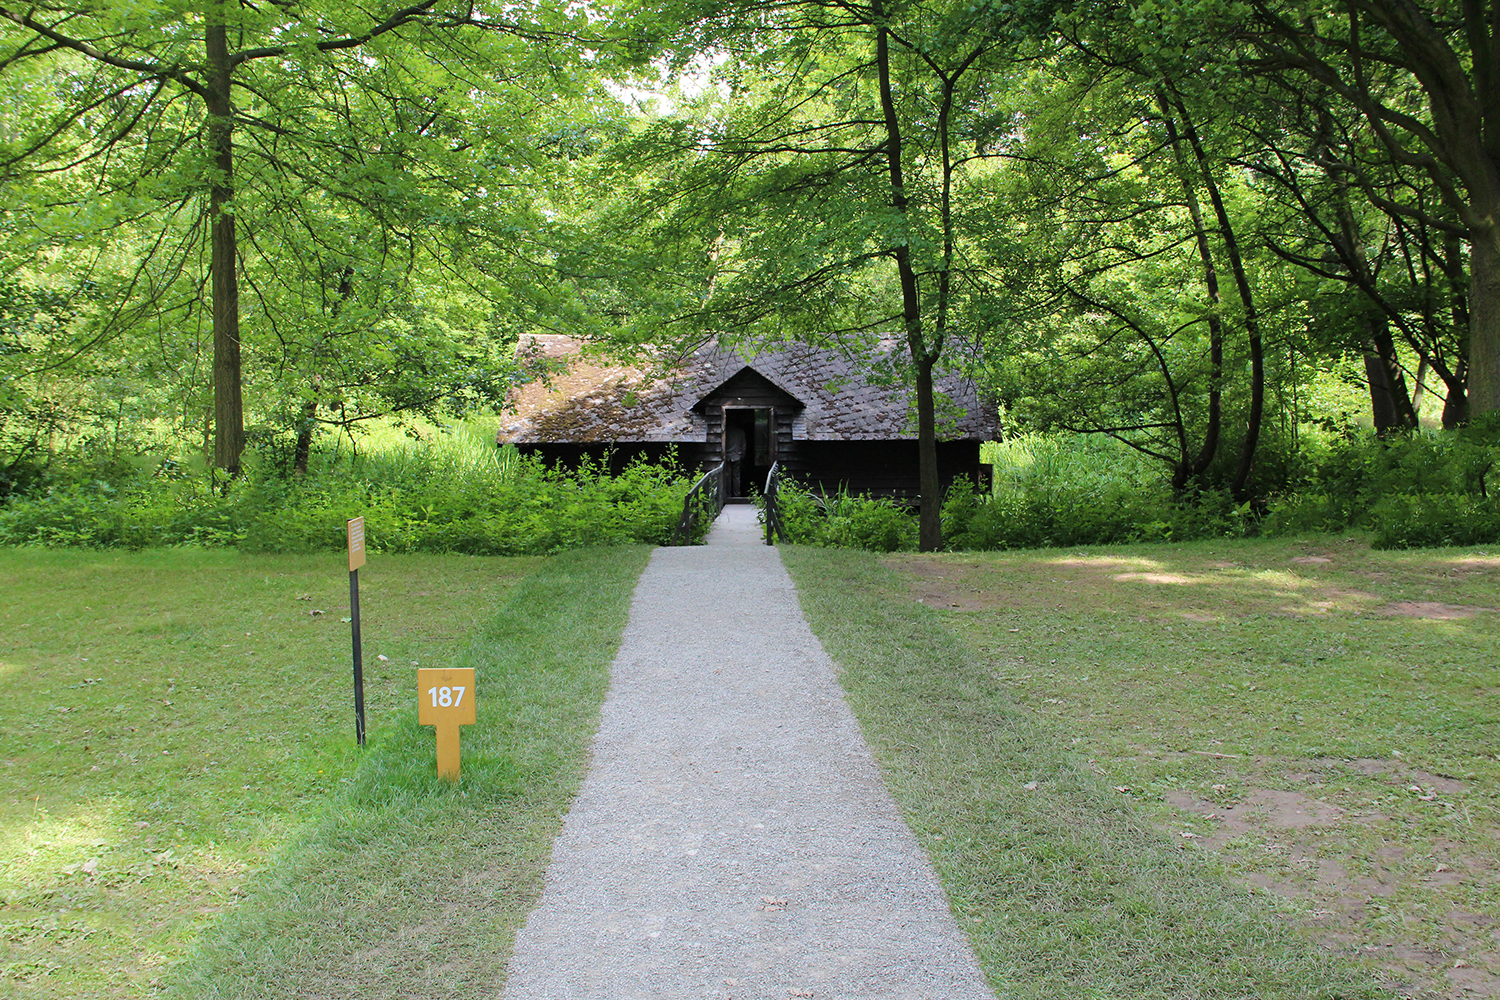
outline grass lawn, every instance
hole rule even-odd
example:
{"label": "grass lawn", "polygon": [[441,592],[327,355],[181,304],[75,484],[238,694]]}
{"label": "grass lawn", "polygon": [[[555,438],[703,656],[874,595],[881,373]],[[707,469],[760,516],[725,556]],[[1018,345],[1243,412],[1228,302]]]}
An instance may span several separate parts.
{"label": "grass lawn", "polygon": [[1500,784],[1500,556],[1478,551],[1375,552],[1354,540],[1323,539],[892,557],[804,549],[784,549],[816,631],[842,666],[844,683],[913,827],[928,847],[1001,995],[1019,997],[1310,997],[1363,995],[1372,981],[1406,997],[1500,996]]}
{"label": "grass lawn", "polygon": [[[376,556],[360,574],[370,748],[354,749],[346,572],[341,554],[289,558],[181,550],[133,554],[0,550],[0,739],[5,747],[0,775],[0,991],[25,997],[284,995],[286,981],[297,981],[299,996],[350,995],[338,982],[362,988],[361,996],[428,996],[496,980],[492,948],[531,905],[551,840],[576,783],[644,547],[532,559]],[[414,669],[423,666],[471,665],[479,669],[479,725],[465,729],[465,781],[455,788],[433,777],[432,732],[414,724]],[[411,985],[423,961],[474,938],[487,947],[430,988]],[[421,922],[457,937],[403,940]],[[494,922],[472,927],[474,913],[494,914]]]}
{"label": "grass lawn", "polygon": [[[931,854],[999,996],[1007,998],[1217,998],[1500,997],[1500,656],[1500,557],[1479,551],[1373,552],[1356,541],[1320,539],[985,554],[895,555],[784,547],[811,623],[842,668],[842,681],[910,823]],[[343,556],[277,557],[186,551],[129,554],[0,550],[0,993],[22,997],[275,997],[456,997],[495,994],[514,932],[538,896],[547,855],[578,781],[634,583],[649,552],[640,546],[524,560],[377,556],[361,574],[371,746],[354,750]],[[414,724],[415,664],[477,667],[480,723],[464,731],[464,781],[455,787],[434,778],[431,731]]]}

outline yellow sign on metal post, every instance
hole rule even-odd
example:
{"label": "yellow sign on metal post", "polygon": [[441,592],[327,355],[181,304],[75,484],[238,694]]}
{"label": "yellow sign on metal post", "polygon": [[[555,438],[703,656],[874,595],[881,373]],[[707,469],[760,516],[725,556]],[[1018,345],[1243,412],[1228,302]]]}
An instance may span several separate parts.
{"label": "yellow sign on metal post", "polygon": [[353,572],[364,566],[366,561],[364,518],[361,516],[347,521],[347,531],[349,566],[349,570]]}
{"label": "yellow sign on metal post", "polygon": [[347,520],[348,555],[350,587],[351,633],[353,656],[353,676],[357,745],[364,747],[366,740],[366,731],[362,666],[362,650],[359,601],[358,569],[366,564],[364,520],[363,516]]}
{"label": "yellow sign on metal post", "polygon": [[439,776],[457,781],[460,769],[460,726],[476,724],[474,685],[475,670],[471,668],[419,668],[417,672],[418,720],[421,725],[436,726],[436,762]]}

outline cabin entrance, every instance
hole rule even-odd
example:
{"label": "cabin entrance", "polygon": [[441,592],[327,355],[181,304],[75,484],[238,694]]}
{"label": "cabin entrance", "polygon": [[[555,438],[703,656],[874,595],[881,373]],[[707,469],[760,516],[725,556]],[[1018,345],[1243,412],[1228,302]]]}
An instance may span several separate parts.
{"label": "cabin entrance", "polygon": [[763,488],[771,466],[776,460],[775,410],[771,408],[732,408],[726,406],[723,410],[723,430],[722,453],[725,464],[725,485],[727,496],[736,499],[744,499]]}

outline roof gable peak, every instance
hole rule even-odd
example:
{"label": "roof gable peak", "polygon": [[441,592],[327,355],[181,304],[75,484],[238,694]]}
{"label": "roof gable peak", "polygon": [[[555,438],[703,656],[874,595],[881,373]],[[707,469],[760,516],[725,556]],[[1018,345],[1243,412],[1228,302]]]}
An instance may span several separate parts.
{"label": "roof gable peak", "polygon": [[704,412],[714,405],[731,405],[739,401],[745,405],[774,406],[800,410],[806,406],[803,402],[786,389],[756,369],[753,364],[744,364],[741,368],[701,397],[692,407],[693,411]]}

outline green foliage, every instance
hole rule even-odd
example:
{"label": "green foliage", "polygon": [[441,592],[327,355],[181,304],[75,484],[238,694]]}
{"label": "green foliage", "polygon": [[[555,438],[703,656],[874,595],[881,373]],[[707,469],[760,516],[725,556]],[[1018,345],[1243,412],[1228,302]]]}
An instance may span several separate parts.
{"label": "green foliage", "polygon": [[[550,325],[577,317],[579,280],[560,280],[549,264],[562,227],[551,224],[571,188],[569,160],[549,153],[559,130],[591,126],[602,73],[648,56],[644,50],[626,54],[593,25],[606,8],[542,4],[498,12],[442,2],[365,8],[319,0],[278,7],[274,16],[247,6],[184,7],[173,0],[145,0],[120,7],[28,12],[0,24],[9,57],[0,66],[0,230],[0,491],[16,450],[4,421],[13,396],[44,401],[83,425],[98,412],[170,422],[180,442],[228,434],[229,415],[209,416],[211,399],[243,384],[244,423],[265,433],[352,427],[383,413],[447,415],[500,402],[508,388],[515,334],[542,315]],[[231,239],[241,290],[208,309],[210,242]],[[232,315],[244,371],[211,376],[214,338]],[[231,49],[222,82],[202,60],[212,26],[225,27]],[[232,197],[233,232],[209,225],[214,205]],[[63,301],[47,323],[32,320],[48,295]],[[38,305],[18,310],[11,277]],[[233,129],[225,132],[218,102],[233,107]]]}
{"label": "green foliage", "polygon": [[918,525],[915,515],[892,499],[850,494],[845,491],[824,498],[788,478],[782,480],[778,492],[779,507],[787,540],[792,543],[888,552],[916,550],[918,538]]}
{"label": "green foliage", "polygon": [[1373,529],[1372,547],[1380,549],[1491,544],[1500,539],[1500,503],[1459,494],[1390,495],[1378,502],[1369,514]]}
{"label": "green foliage", "polygon": [[[260,462],[226,492],[212,490],[202,475],[179,474],[168,467],[120,479],[62,482],[34,495],[14,498],[0,510],[0,544],[139,548],[181,545],[233,546],[252,552],[305,552],[343,548],[347,518],[365,516],[367,542],[372,551],[507,555],[540,554],[587,546],[626,543],[668,544],[693,480],[670,463],[633,462],[617,476],[590,462],[575,471],[546,466],[536,458],[493,457],[482,467],[432,450],[413,447],[303,477],[288,478]],[[698,540],[709,525],[699,523]]]}
{"label": "green foliage", "polygon": [[1345,433],[1314,449],[1304,478],[1272,502],[1262,530],[1271,535],[1310,531],[1372,530],[1374,546],[1382,548],[1490,543],[1500,539],[1500,505],[1493,494],[1494,468],[1500,456],[1495,434],[1485,423],[1457,432],[1423,432],[1379,438],[1367,433]]}
{"label": "green foliage", "polygon": [[1307,428],[1295,441],[1280,434],[1267,435],[1256,475],[1273,497],[1262,513],[1216,489],[1174,496],[1147,460],[1133,458],[1121,447],[1079,436],[1029,436],[987,448],[986,457],[995,467],[996,493],[984,498],[969,490],[956,490],[945,499],[944,524],[950,548],[978,550],[1262,535],[1279,536],[1313,532],[1370,531],[1376,548],[1485,544],[1500,540],[1500,512],[1494,472],[1500,461],[1500,438],[1486,422],[1462,430],[1381,437],[1353,428],[1331,433]]}
{"label": "green foliage", "polygon": [[1241,537],[1254,528],[1248,505],[1234,503],[1224,491],[1211,490],[1175,497],[1163,480],[1161,467],[1152,460],[1116,441],[1087,435],[1027,435],[985,446],[983,457],[994,466],[995,495],[983,496],[968,488],[954,488],[944,500],[944,531],[951,549],[985,550],[1215,537]]}
{"label": "green foliage", "polygon": [[1052,482],[1060,481],[1097,486],[1113,483],[1149,488],[1158,485],[1163,477],[1158,463],[1115,441],[1095,435],[1075,434],[1032,434],[1015,435],[1005,442],[988,442],[981,446],[981,460],[993,466],[996,493],[1031,490]]}
{"label": "green foliage", "polygon": [[[995,465],[996,493],[988,497],[959,482],[945,496],[942,517],[945,546],[951,550],[985,550],[1246,536],[1257,528],[1249,504],[1236,504],[1225,491],[1207,491],[1175,498],[1160,480],[1159,470],[1121,446],[1080,436],[1060,437],[1027,436],[1010,443],[987,446],[986,457]],[[916,549],[916,521],[909,511],[890,499],[840,494],[823,497],[788,479],[778,494],[787,541],[798,544],[889,552]]]}
{"label": "green foliage", "polygon": [[1164,487],[1142,488],[1120,481],[1097,484],[1080,484],[1058,480],[1024,490],[983,497],[970,489],[956,488],[947,496],[943,510],[945,535],[951,549],[987,550],[1244,536],[1251,528],[1248,504],[1238,505],[1222,491],[1207,491],[1190,498],[1174,498]]}

